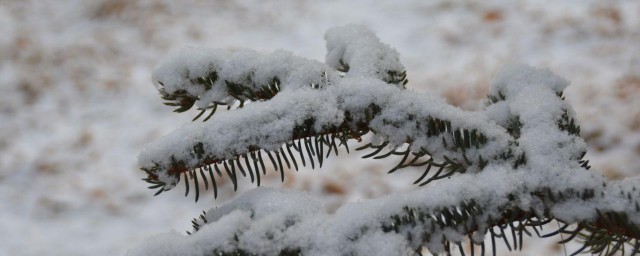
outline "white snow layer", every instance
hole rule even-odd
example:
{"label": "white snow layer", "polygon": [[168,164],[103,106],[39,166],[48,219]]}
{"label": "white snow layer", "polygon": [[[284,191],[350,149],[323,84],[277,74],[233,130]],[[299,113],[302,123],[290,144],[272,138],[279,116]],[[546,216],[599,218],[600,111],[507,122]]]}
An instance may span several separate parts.
{"label": "white snow layer", "polygon": [[386,44],[382,43],[378,37],[370,30],[364,26],[351,24],[344,26],[331,28],[326,32],[325,36],[327,52],[326,63],[333,68],[340,68],[344,63],[350,67],[345,77],[371,77],[384,80],[387,76],[387,71],[397,71],[401,72],[405,70],[404,66],[400,62],[399,55],[397,51]]}

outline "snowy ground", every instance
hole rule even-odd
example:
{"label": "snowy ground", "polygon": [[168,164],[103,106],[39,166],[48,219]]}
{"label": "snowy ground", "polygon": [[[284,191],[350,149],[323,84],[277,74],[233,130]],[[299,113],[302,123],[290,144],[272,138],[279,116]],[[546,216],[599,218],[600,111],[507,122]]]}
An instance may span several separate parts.
{"label": "snowy ground", "polygon": [[[144,175],[135,168],[136,156],[144,144],[188,122],[196,113],[177,115],[162,104],[150,81],[151,70],[161,58],[184,45],[196,45],[227,49],[250,48],[265,52],[284,48],[307,58],[324,60],[325,49],[323,35],[327,28],[353,22],[364,24],[376,31],[379,37],[396,48],[408,70],[409,88],[419,91],[430,91],[465,109],[478,109],[496,70],[509,63],[518,62],[549,68],[573,82],[565,94],[578,113],[583,133],[592,150],[588,155],[596,169],[615,179],[640,174],[640,2],[632,1],[503,1],[403,1],[401,5],[396,1],[280,1],[277,5],[256,1],[139,1],[116,0],[21,1],[3,0],[0,4],[0,193],[0,227],[3,232],[0,247],[1,255],[120,255],[149,236],[174,229],[182,232],[190,227],[189,220],[203,210],[231,199],[229,185],[224,196],[214,202],[210,194],[196,203],[182,197],[182,191],[173,191],[154,198],[141,179]],[[409,181],[415,173],[384,176],[389,162],[356,160],[357,154],[343,155],[321,170],[291,173],[283,186],[275,176],[266,186],[303,189],[325,197],[330,206],[412,188]],[[564,255],[562,247],[530,242],[527,254]],[[240,188],[248,189],[253,186],[244,182]]]}

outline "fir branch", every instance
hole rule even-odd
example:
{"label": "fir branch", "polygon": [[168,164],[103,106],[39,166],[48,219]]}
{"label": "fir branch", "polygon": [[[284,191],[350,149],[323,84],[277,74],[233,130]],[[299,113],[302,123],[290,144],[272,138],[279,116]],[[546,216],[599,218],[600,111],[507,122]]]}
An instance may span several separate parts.
{"label": "fir branch", "polygon": [[[422,246],[436,253],[449,252],[454,246],[464,255],[463,241],[468,237],[472,248],[478,244],[485,254],[484,236],[490,235],[494,255],[497,242],[503,242],[509,250],[522,249],[524,236],[552,237],[567,235],[560,243],[579,240],[584,246],[577,251],[608,255],[628,251],[634,254],[640,249],[640,194],[635,180],[609,181],[594,172],[587,172],[586,145],[580,137],[580,129],[571,106],[565,102],[562,92],[569,82],[549,71],[523,66],[510,67],[496,76],[486,111],[464,112],[431,95],[405,90],[406,74],[396,52],[362,26],[346,26],[327,31],[327,66],[279,52],[268,55],[219,51],[187,50],[158,69],[155,75],[162,97],[180,113],[196,105],[203,111],[195,119],[212,109],[207,121],[218,105],[240,108],[216,116],[212,122],[187,126],[147,146],[139,158],[139,164],[157,195],[172,188],[184,180],[185,196],[194,190],[197,201],[201,190],[213,189],[217,198],[216,177],[228,176],[237,190],[239,176],[248,177],[259,186],[269,166],[285,181],[284,168],[321,167],[325,158],[342,146],[349,152],[348,142],[352,140],[365,144],[357,150],[372,150],[364,158],[383,159],[395,155],[401,159],[388,173],[393,173],[406,168],[423,168],[423,172],[413,183],[424,187],[416,191],[343,207],[331,215],[311,198],[280,191],[254,190],[226,205],[209,211],[192,221],[192,237],[175,243],[203,244],[194,255],[365,255],[364,248],[379,255],[420,253]],[[553,220],[561,224],[557,230],[542,234],[539,229]],[[163,246],[161,240],[145,245],[155,248]],[[371,141],[362,143],[362,136],[372,133]],[[209,236],[216,237],[215,241],[201,242]],[[383,245],[374,243],[382,240],[390,243]]]}
{"label": "fir branch", "polygon": [[[297,151],[302,166],[320,164],[324,158],[325,146],[337,153],[336,144],[347,147],[347,140],[360,141],[362,136],[369,132],[393,145],[411,144],[411,151],[404,153],[419,156],[427,156],[437,161],[428,164],[446,163],[448,167],[443,175],[437,175],[428,181],[450,176],[455,173],[463,173],[469,170],[480,171],[481,159],[493,159],[499,157],[492,151],[483,153],[484,148],[489,145],[501,144],[508,148],[509,135],[498,127],[445,104],[440,105],[434,104],[433,111],[423,108],[419,111],[421,103],[414,93],[393,87],[389,87],[385,82],[374,83],[358,84],[337,83],[333,86],[320,90],[305,90],[309,97],[326,99],[330,96],[337,97],[332,101],[314,101],[300,93],[296,94],[299,99],[288,104],[273,105],[269,102],[257,103],[239,110],[234,110],[234,115],[221,116],[216,122],[205,124],[171,134],[145,150],[140,157],[150,164],[144,164],[142,168],[151,174],[147,181],[163,182],[167,185],[160,188],[166,191],[179,182],[181,173],[192,171],[198,173],[197,169],[210,165],[223,167],[226,162],[229,168],[227,172],[235,185],[237,176],[229,163],[236,159],[250,155],[274,154],[282,149]],[[362,101],[371,97],[366,94],[352,95],[353,90],[364,91],[368,89],[384,92],[395,97],[403,97],[406,103],[414,106],[396,105],[382,98],[367,105],[349,105],[353,101]],[[226,140],[228,144],[208,138],[208,134],[220,134],[221,130],[227,132],[226,136],[245,138],[239,141]],[[325,113],[317,113],[316,109],[330,109],[335,113],[332,118],[326,121]],[[441,111],[444,107],[453,110],[458,116],[442,116]],[[407,119],[400,118],[394,114],[400,111],[413,111]],[[264,132],[255,133],[254,127],[264,127],[257,129],[273,130],[270,135],[264,137]],[[273,128],[280,125],[282,120],[291,120],[294,122],[278,130]],[[305,109],[305,114],[291,113],[289,109]],[[467,123],[443,121],[447,119],[465,119]],[[257,169],[265,170],[263,161],[258,159]],[[278,116],[278,119],[256,118],[260,116]],[[162,152],[188,152],[188,154],[167,154]],[[260,104],[270,104],[270,108],[263,108]],[[185,135],[193,138],[183,142]],[[407,166],[400,164],[396,170]],[[276,163],[274,170],[280,169]],[[200,133],[203,137],[194,137]],[[293,162],[297,158],[291,155]],[[376,158],[385,158],[384,154]]]}
{"label": "fir branch", "polygon": [[[289,192],[267,189],[254,190],[226,205],[213,209],[194,220],[194,229],[189,234],[200,234],[199,238],[184,240],[196,243],[212,232],[222,232],[217,226],[231,224],[226,218],[245,211],[250,220],[242,220],[247,225],[224,230],[230,233],[222,237],[233,237],[232,240],[218,241],[222,246],[208,245],[201,255],[216,255],[207,253],[212,251],[223,252],[243,251],[252,255],[275,255],[279,252],[296,250],[301,255],[316,255],[320,252],[332,255],[362,255],[359,248],[371,247],[378,248],[376,244],[369,244],[371,238],[392,240],[399,235],[405,242],[399,251],[418,251],[424,246],[434,253],[448,252],[453,245],[463,252],[462,243],[470,238],[472,250],[476,245],[485,248],[483,253],[495,252],[497,243],[503,243],[510,250],[518,250],[522,248],[525,236],[556,237],[565,234],[564,243],[575,239],[584,243],[585,247],[574,253],[587,250],[610,256],[621,251],[636,252],[640,237],[638,211],[634,208],[616,209],[620,202],[627,202],[627,196],[609,192],[629,190],[629,184],[621,183],[606,184],[574,193],[557,191],[552,188],[524,182],[519,186],[488,199],[483,192],[495,191],[492,184],[478,183],[472,187],[453,180],[445,180],[437,185],[416,191],[352,205],[345,205],[334,214],[323,213],[318,210],[319,204],[309,204],[316,200]],[[593,197],[583,207],[590,210],[569,213],[563,210],[565,206],[557,200],[563,193],[562,202],[570,202],[586,193]],[[562,225],[556,230],[541,232],[542,226],[557,219]],[[501,170],[490,170],[467,180],[486,180]],[[267,230],[273,234],[258,238],[250,235],[262,231],[264,225],[273,226]],[[588,173],[574,169],[575,180],[592,176]],[[439,198],[432,196],[444,193],[460,195],[457,197]],[[322,227],[313,227],[319,217],[323,223]],[[491,237],[491,244],[484,244],[486,235]],[[335,239],[327,239],[326,233],[335,234]],[[552,200],[544,190],[556,194]],[[265,243],[273,244],[268,247],[259,247]],[[159,246],[150,240],[150,246]],[[555,216],[555,212],[560,212],[562,216]],[[319,216],[311,219],[310,214]],[[505,183],[505,188],[513,185]]]}
{"label": "fir branch", "polygon": [[[331,81],[339,77],[336,71],[324,64],[294,56],[290,52],[278,51],[268,54],[261,54],[253,52],[237,52],[196,48],[185,48],[179,51],[159,65],[154,72],[153,77],[157,89],[162,99],[166,100],[165,105],[177,107],[174,112],[182,113],[196,106],[199,112],[194,121],[210,110],[207,120],[214,114],[218,107],[225,106],[229,109],[235,107],[242,108],[246,102],[261,101],[269,100],[282,90],[282,86],[291,87],[311,87],[317,89],[331,84]],[[273,66],[273,69],[266,71],[262,70],[266,66]]]}

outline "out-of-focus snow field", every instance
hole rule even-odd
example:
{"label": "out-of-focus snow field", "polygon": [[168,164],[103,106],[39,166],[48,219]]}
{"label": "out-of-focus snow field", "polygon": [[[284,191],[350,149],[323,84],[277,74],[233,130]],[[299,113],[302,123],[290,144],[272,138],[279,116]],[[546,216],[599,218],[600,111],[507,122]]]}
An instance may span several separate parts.
{"label": "out-of-focus snow field", "polygon": [[[470,110],[480,108],[494,74],[505,64],[516,62],[548,68],[573,82],[565,94],[578,113],[583,135],[590,146],[589,157],[594,168],[615,179],[640,174],[640,2],[636,1],[347,1],[280,1],[276,4],[263,1],[150,1],[104,0],[32,1],[0,0],[0,207],[0,255],[120,255],[150,236],[172,230],[182,232],[190,228],[189,220],[200,212],[231,199],[233,192],[227,184],[215,203],[211,194],[202,195],[199,202],[183,198],[183,187],[154,198],[136,167],[136,157],[143,145],[189,122],[196,113],[176,114],[163,104],[149,80],[153,66],[170,52],[186,45],[196,45],[227,49],[250,48],[266,52],[285,49],[311,59],[324,60],[325,49],[323,35],[329,27],[354,22],[369,26],[384,41],[396,48],[408,70],[410,89],[442,95],[451,103]],[[329,206],[334,208],[345,202],[377,197],[391,192],[414,189],[410,184],[419,171],[385,175],[389,163],[382,160],[358,161],[358,154],[329,158],[329,166],[320,170],[303,170],[296,174],[290,171],[283,186],[275,176],[266,185],[304,190],[326,199]],[[551,241],[525,243],[527,254],[564,255],[561,246],[550,246]],[[254,187],[246,182],[241,184],[242,191]]]}

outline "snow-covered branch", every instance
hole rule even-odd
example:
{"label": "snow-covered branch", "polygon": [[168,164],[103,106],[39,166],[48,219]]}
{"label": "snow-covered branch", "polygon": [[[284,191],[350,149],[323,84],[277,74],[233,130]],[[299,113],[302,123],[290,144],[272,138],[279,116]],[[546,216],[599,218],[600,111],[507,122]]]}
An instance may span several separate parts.
{"label": "snow-covered branch", "polygon": [[374,137],[358,149],[371,151],[366,157],[384,158],[390,155],[399,155],[403,158],[389,173],[405,168],[424,168],[424,172],[414,183],[428,186],[412,192],[344,206],[334,214],[329,214],[322,204],[306,196],[290,191],[257,189],[194,220],[194,234],[188,238],[173,234],[161,236],[146,243],[130,254],[189,255],[417,255],[424,245],[432,252],[448,251],[452,245],[459,245],[467,238],[484,248],[484,235],[502,239],[512,250],[522,246],[522,236],[540,232],[539,227],[552,219],[567,224],[557,232],[571,235],[568,240],[580,237],[586,248],[595,253],[617,251],[629,242],[635,253],[640,249],[640,194],[637,180],[611,182],[591,170],[584,157],[586,150],[573,109],[563,99],[562,92],[570,83],[549,71],[520,65],[509,67],[496,76],[486,110],[472,112],[461,110],[432,95],[405,90],[406,74],[396,51],[384,44],[369,30],[360,26],[350,25],[329,30],[326,35],[328,52],[327,65],[297,57],[282,51],[264,55],[249,51],[232,52],[189,48],[172,57],[154,72],[154,79],[163,98],[184,111],[195,105],[204,112],[219,105],[238,108],[214,116],[207,122],[188,125],[147,146],[139,156],[139,165],[149,176],[146,180],[160,193],[171,189],[182,179],[187,189],[193,183],[197,201],[201,180],[217,194],[216,177],[229,176],[236,187],[238,173],[260,184],[260,176],[265,174],[267,161],[284,177],[284,168],[297,168],[302,165],[322,166],[322,160],[343,145],[348,151],[347,140],[361,141],[361,136],[370,132]]}
{"label": "snow-covered branch", "polygon": [[[555,191],[528,178],[530,169],[515,171],[503,168],[492,168],[480,173],[463,175],[411,193],[392,195],[374,200],[345,205],[330,215],[320,201],[296,191],[265,189],[255,189],[227,204],[209,211],[200,218],[194,220],[196,226],[191,237],[173,233],[153,237],[128,255],[415,255],[425,245],[432,253],[450,251],[449,245],[458,245],[470,238],[474,245],[488,252],[496,244],[485,244],[485,235],[494,236],[515,250],[522,247],[522,236],[554,234],[550,230],[543,234],[540,227],[555,218],[565,224],[577,223],[577,226],[565,226],[559,231],[570,234],[587,231],[599,238],[607,234],[627,235],[627,239],[636,239],[632,246],[637,246],[639,220],[633,201],[626,198],[626,193],[631,193],[635,199],[640,193],[633,189],[633,181],[621,182],[587,189],[577,188],[574,193],[566,192],[567,187]],[[566,181],[572,183],[584,180],[603,181],[601,177],[582,170],[574,170],[574,179]],[[554,198],[564,197],[561,203],[553,204]],[[584,195],[589,189],[593,189],[593,194]],[[635,216],[628,219],[622,216]]]}

